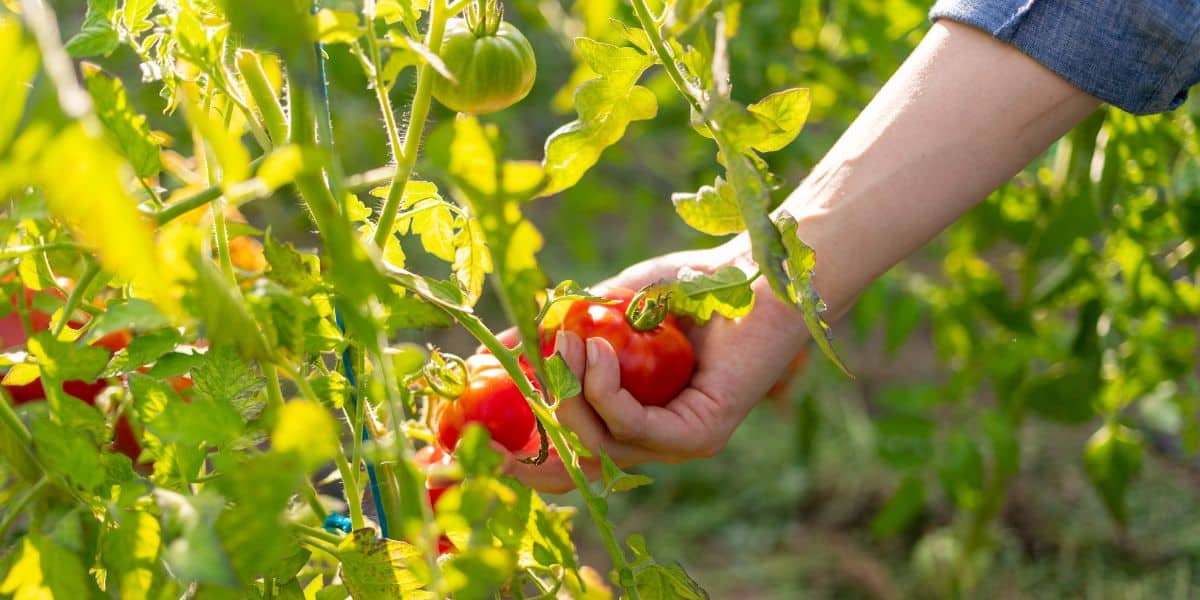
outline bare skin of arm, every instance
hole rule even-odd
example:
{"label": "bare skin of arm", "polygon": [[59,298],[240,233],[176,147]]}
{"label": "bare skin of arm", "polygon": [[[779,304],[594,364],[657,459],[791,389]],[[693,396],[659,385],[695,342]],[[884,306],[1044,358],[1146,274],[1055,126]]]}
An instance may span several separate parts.
{"label": "bare skin of arm", "polygon": [[[780,208],[797,218],[799,237],[817,252],[815,282],[834,319],[842,315],[871,282],[967,212],[1098,107],[1099,102],[1012,47],[968,26],[940,20],[807,178]],[[602,449],[624,466],[648,462],[679,462],[716,454],[809,338],[798,313],[775,298],[762,278],[755,282],[756,306],[750,314],[736,321],[717,319],[690,332],[699,365],[689,387],[665,407],[643,407],[620,387],[617,358],[604,339],[582,340],[572,334],[559,334],[556,348],[583,383],[584,395],[563,401],[558,419],[576,431],[588,448]],[[666,254],[631,267],[604,283],[634,288],[675,275],[682,266],[708,271],[733,263],[752,273],[755,269],[745,235],[710,250]],[[573,488],[560,462],[554,457],[540,467],[508,461],[508,472],[535,488],[556,493]],[[581,464],[592,477],[599,476],[595,459],[587,459]]]}

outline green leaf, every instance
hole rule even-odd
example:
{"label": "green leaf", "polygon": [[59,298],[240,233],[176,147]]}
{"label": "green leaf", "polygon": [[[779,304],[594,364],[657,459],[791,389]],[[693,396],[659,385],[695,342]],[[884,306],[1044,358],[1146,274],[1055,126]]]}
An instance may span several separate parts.
{"label": "green leaf", "polygon": [[[726,100],[715,102],[709,118],[720,124],[728,140],[740,153],[761,152],[772,152],[783,148],[796,138],[807,118],[811,105],[811,98],[808,88],[793,88],[771,94],[758,102],[745,108],[734,102]],[[714,137],[706,125],[701,124],[696,127],[698,132],[709,138]]]}
{"label": "green leaf", "polygon": [[670,308],[672,313],[692,318],[699,324],[704,324],[716,314],[728,319],[735,319],[747,315],[754,307],[754,296],[751,286],[752,282],[741,269],[734,266],[725,266],[710,274],[704,273],[690,269],[681,270],[678,281],[670,287]]}
{"label": "green leaf", "polygon": [[826,308],[815,287],[813,280],[813,270],[815,266],[815,252],[799,239],[796,220],[790,215],[783,213],[778,220],[779,232],[782,236],[782,242],[787,251],[787,259],[784,264],[788,277],[787,292],[791,301],[799,306],[811,336],[828,358],[848,376],[853,377],[834,349],[832,331],[820,315]]}
{"label": "green leaf", "polygon": [[243,583],[250,583],[264,574],[281,567],[296,550],[296,544],[288,529],[285,515],[291,499],[304,479],[302,466],[294,455],[271,452],[257,455],[238,463],[232,454],[218,455],[214,461],[217,471],[224,475],[215,481],[215,485],[230,502],[230,506],[221,512],[214,525],[229,556],[234,570]]}
{"label": "green leaf", "polygon": [[153,25],[148,19],[158,0],[125,0],[122,10],[122,19],[126,28],[135,36],[144,31],[150,29]]}
{"label": "green leaf", "polygon": [[1105,505],[1112,517],[1121,525],[1126,525],[1128,521],[1128,509],[1125,496],[1130,484],[1141,468],[1145,448],[1141,436],[1133,430],[1115,423],[1108,423],[1095,432],[1089,440],[1085,452],[1085,464],[1087,473],[1092,484],[1100,494]]}
{"label": "green leaf", "polygon": [[249,419],[256,415],[262,405],[255,400],[266,379],[242,359],[230,347],[215,347],[204,355],[199,364],[190,371],[194,383],[193,392],[198,399],[207,399],[216,404],[233,406],[245,419]]}
{"label": "green leaf", "polygon": [[108,571],[106,582],[109,590],[114,592],[122,598],[137,599],[147,599],[155,585],[159,568],[158,561],[163,548],[160,522],[152,515],[144,511],[122,510],[116,514],[115,527],[105,528],[101,538],[101,562]]}
{"label": "green leaf", "polygon": [[1071,361],[1054,365],[1045,371],[1030,377],[1019,390],[1019,396],[1025,406],[1042,417],[1052,421],[1077,424],[1085,423],[1096,415],[1094,403],[1101,384],[1098,371],[1093,370],[1085,361],[1071,360]]}
{"label": "green leaf", "polygon": [[551,398],[556,401],[577,396],[582,393],[582,384],[566,364],[560,355],[555,354],[545,360],[546,372],[548,379],[547,384]]}
{"label": "green leaf", "polygon": [[634,573],[634,583],[641,598],[652,599],[707,600],[708,595],[698,583],[679,565],[659,565],[647,551],[644,539],[639,535],[632,535],[626,540],[635,557],[632,566]]}
{"label": "green leaf", "polygon": [[884,538],[893,536],[905,530],[919,516],[925,505],[925,487],[923,482],[917,474],[909,474],[902,481],[892,496],[871,522],[871,530],[873,535]]}
{"label": "green leaf", "polygon": [[649,89],[636,85],[638,78],[655,62],[654,58],[631,48],[619,47],[580,37],[575,43],[581,60],[600,76],[582,83],[576,90],[574,99],[578,119],[559,128],[546,141],[543,167],[548,179],[538,196],[551,195],[573,186],[598,160],[604,150],[622,138],[628,125],[633,121],[651,119],[657,114],[657,99]]}
{"label": "green leaf", "polygon": [[602,476],[605,487],[605,495],[615,492],[623,492],[654,483],[653,479],[647,476],[630,474],[620,469],[607,453],[601,450],[600,454],[602,470]]}
{"label": "green leaf", "polygon": [[9,17],[0,17],[0,54],[5,60],[4,68],[0,70],[0,88],[6,91],[0,98],[0,155],[5,154],[25,111],[25,105],[38,69],[39,59],[36,47],[25,38],[24,31],[18,19]]}
{"label": "green leaf", "polygon": [[242,293],[231,284],[213,261],[196,256],[193,263],[197,275],[190,309],[199,319],[204,326],[204,333],[213,347],[230,346],[236,347],[242,356],[249,358],[267,358],[269,352],[259,326],[248,309]]}
{"label": "green leaf", "polygon": [[671,199],[679,216],[691,227],[705,234],[717,236],[738,233],[745,230],[745,224],[739,211],[733,188],[719,176],[713,186],[703,186],[695,193],[674,193]]}
{"label": "green leaf", "polygon": [[50,332],[43,331],[28,340],[28,350],[37,360],[40,370],[48,377],[58,381],[79,380],[94,381],[104,369],[110,357],[109,351],[103,347],[91,346],[79,346],[74,343],[56,340]]}
{"label": "green leaf", "polygon": [[206,444],[221,446],[233,440],[242,433],[244,424],[237,411],[230,405],[213,401],[211,397],[195,394],[190,402],[184,402],[168,383],[143,374],[131,373],[128,377],[129,386],[134,399],[136,412],[149,431],[162,440],[164,444],[176,443],[187,448],[195,448]]}
{"label": "green leaf", "polygon": [[161,329],[156,331],[134,337],[127,346],[113,356],[104,372],[105,377],[111,377],[121,373],[125,373],[152,362],[173,350],[180,342],[182,337],[178,330],[172,329]]}
{"label": "green leaf", "polygon": [[297,293],[306,295],[312,290],[321,286],[319,261],[316,256],[300,253],[291,244],[279,241],[268,231],[264,241],[264,254],[270,266],[267,272],[267,276]]}
{"label": "green leaf", "polygon": [[57,544],[52,539],[32,532],[23,539],[6,562],[11,561],[6,571],[0,574],[0,594],[17,599],[92,598],[97,591],[86,569],[78,556]]}
{"label": "green leaf", "polygon": [[220,3],[233,29],[257,48],[280,52],[289,66],[300,71],[306,76],[312,75],[315,59],[312,55],[312,45],[315,41],[315,28],[309,14],[311,3],[306,0],[278,0],[270,2],[246,2],[242,0],[222,0]]}
{"label": "green leaf", "polygon": [[63,475],[80,488],[90,491],[103,482],[105,477],[105,472],[96,443],[88,435],[82,435],[70,428],[63,426],[43,417],[33,419],[31,423],[35,450],[42,463],[53,472]]}
{"label": "green leaf", "polygon": [[113,22],[116,10],[116,0],[89,0],[87,12],[80,32],[66,42],[65,47],[70,55],[77,58],[101,55],[108,56],[119,44],[119,36]]}
{"label": "green leaf", "polygon": [[343,539],[338,549],[342,567],[342,579],[351,596],[356,599],[409,598],[431,598],[432,594],[422,591],[428,580],[412,570],[412,566],[423,563],[418,549],[408,543],[377,537],[374,529],[364,528],[353,532]]}
{"label": "green leaf", "polygon": [[135,112],[131,106],[124,86],[119,79],[106,74],[97,66],[84,62],[81,67],[88,90],[94,101],[96,113],[116,146],[130,162],[139,178],[148,178],[157,175],[161,169],[159,147],[152,136],[145,116]]}
{"label": "green leaf", "polygon": [[104,312],[96,318],[88,332],[88,341],[94,341],[108,334],[121,330],[148,331],[160,329],[169,325],[167,320],[152,303],[138,298],[116,299],[108,302]]}

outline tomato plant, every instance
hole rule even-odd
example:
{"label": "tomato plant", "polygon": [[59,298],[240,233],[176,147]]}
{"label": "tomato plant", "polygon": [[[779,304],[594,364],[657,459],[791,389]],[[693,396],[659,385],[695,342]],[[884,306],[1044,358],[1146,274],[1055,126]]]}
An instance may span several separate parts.
{"label": "tomato plant", "polygon": [[[79,32],[60,40],[56,17],[45,3],[28,0],[0,7],[0,51],[7,59],[0,106],[1,287],[16,300],[0,322],[6,387],[40,382],[45,402],[24,402],[13,392],[0,401],[0,597],[495,597],[628,597],[705,596],[682,568],[657,562],[639,536],[618,540],[608,497],[642,482],[606,462],[604,487],[590,485],[578,458],[595,455],[558,421],[555,409],[580,386],[561,358],[541,355],[538,334],[557,305],[604,300],[570,280],[553,285],[538,263],[544,237],[526,213],[530,205],[573,187],[634,122],[654,118],[660,100],[638,81],[659,64],[681,102],[694,108],[710,155],[726,168],[717,193],[683,194],[675,204],[684,221],[706,234],[748,231],[763,272],[686,273],[654,287],[671,312],[696,323],[745,315],[752,306],[751,282],[761,275],[815,327],[822,324],[811,280],[812,252],[794,239],[794,223],[769,217],[771,175],[762,156],[797,137],[807,111],[807,91],[790,88],[743,107],[728,90],[726,7],[678,5],[654,14],[644,0],[632,0],[633,19],[612,28],[625,42],[576,39],[575,118],[549,134],[541,161],[511,158],[499,125],[465,114],[427,131],[437,101],[456,111],[479,114],[503,109],[529,94],[536,71],[532,47],[493,2],[376,0],[353,3],[90,0]],[[613,569],[607,583],[581,562],[571,538],[573,509],[551,503],[504,474],[491,442],[536,451],[535,467],[553,452],[565,463]],[[379,108],[381,164],[350,164],[361,133],[337,120],[365,99]],[[447,374],[443,352],[403,340],[433,339],[436,328],[451,328],[488,350],[468,360],[465,381]],[[486,287],[520,342],[507,348],[475,312]],[[672,356],[683,356],[674,316],[656,328],[631,334],[625,352],[646,338],[676,340]],[[687,381],[682,358],[629,372],[630,386],[659,374]],[[411,96],[397,92],[400,80],[413,83]],[[434,458],[440,443],[454,458]]]}

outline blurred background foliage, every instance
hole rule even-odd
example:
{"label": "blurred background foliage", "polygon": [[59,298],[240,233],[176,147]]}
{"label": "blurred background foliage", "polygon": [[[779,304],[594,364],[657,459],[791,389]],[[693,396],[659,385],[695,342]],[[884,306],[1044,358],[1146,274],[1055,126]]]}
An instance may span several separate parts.
{"label": "blurred background foliage", "polygon": [[[628,516],[621,529],[644,533],[656,555],[681,561],[715,598],[902,597],[1188,598],[1200,594],[1200,488],[1196,318],[1200,310],[1195,243],[1200,225],[1200,104],[1195,98],[1171,114],[1137,118],[1107,108],[1097,113],[959,223],[875,284],[835,329],[857,379],[848,381],[815,356],[785,392],[760,406],[718,458],[679,466],[646,466],[657,483],[618,498],[611,514]],[[812,88],[813,107],[807,127],[790,147],[770,155],[773,172],[798,183],[927,31],[929,0],[777,0],[745,2],[732,50],[734,97],[747,102],[792,85]],[[659,94],[659,117],[633,124],[628,135],[572,190],[531,207],[531,217],[547,236],[542,262],[551,278],[593,282],[654,254],[715,243],[682,225],[668,203],[671,192],[694,190],[717,175],[709,141],[686,132],[689,110],[659,69],[643,83]],[[520,24],[536,48],[540,76],[530,96],[512,109],[487,118],[505,132],[510,157],[538,159],[545,136],[571,118],[566,98],[587,73],[576,71],[572,38],[582,35],[620,44],[609,18],[632,20],[620,0],[508,0],[508,18]],[[384,165],[385,132],[361,71],[341,45],[329,49],[336,142],[348,173]],[[244,208],[249,219],[299,243],[305,242],[307,221],[285,192]],[[182,147],[187,133],[172,130],[154,86],[133,86],[144,93],[133,103]],[[62,31],[78,31],[84,2],[57,0]],[[579,524],[585,561],[601,567],[606,559],[584,521]],[[436,333],[435,342],[452,351],[470,352],[467,338]],[[505,325],[487,298],[479,307],[494,328]],[[127,66],[121,77],[136,79],[138,59],[122,46]],[[412,81],[401,81],[392,92],[398,105],[413,91]],[[408,255],[418,271],[436,273],[436,260],[423,265],[415,248]],[[436,106],[433,123],[445,126],[453,115]]]}

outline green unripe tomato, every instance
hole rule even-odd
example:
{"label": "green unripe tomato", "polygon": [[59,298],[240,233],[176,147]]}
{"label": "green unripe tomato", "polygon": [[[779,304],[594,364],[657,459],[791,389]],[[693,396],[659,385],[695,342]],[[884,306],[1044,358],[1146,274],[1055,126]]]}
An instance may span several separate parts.
{"label": "green unripe tomato", "polygon": [[532,88],[536,73],[536,61],[531,45],[520,31],[507,22],[500,21],[497,27],[472,29],[465,18],[448,19],[439,55],[456,82],[436,73],[431,94],[442,104],[453,111],[475,114],[491,113],[507,108],[524,98]]}

